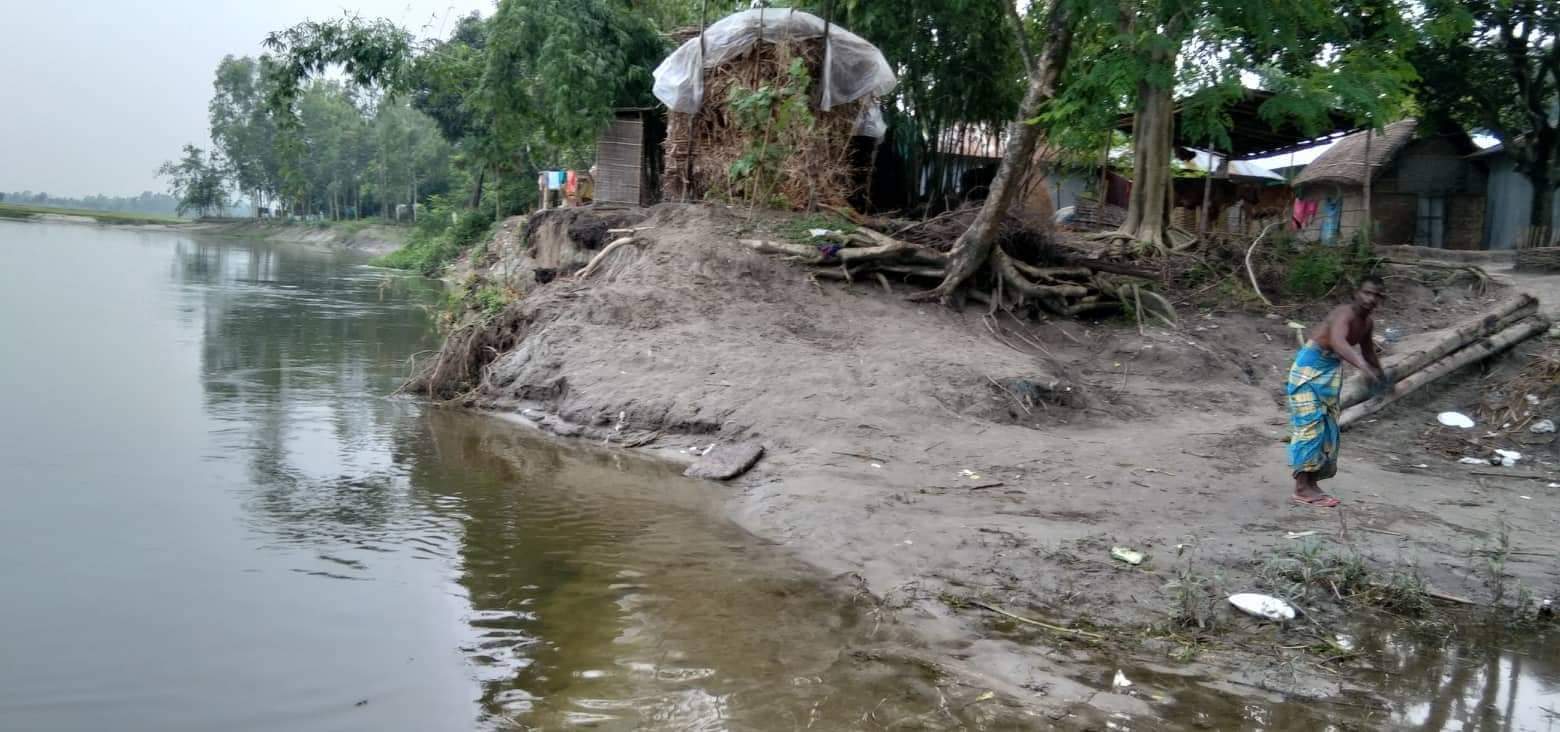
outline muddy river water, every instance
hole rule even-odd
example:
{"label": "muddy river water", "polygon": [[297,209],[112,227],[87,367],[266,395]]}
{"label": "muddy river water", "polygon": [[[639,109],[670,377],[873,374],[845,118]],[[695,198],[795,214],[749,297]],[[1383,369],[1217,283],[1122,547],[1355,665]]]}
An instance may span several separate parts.
{"label": "muddy river water", "polygon": [[601,451],[559,446],[499,420],[387,398],[408,370],[407,358],[437,345],[426,308],[441,296],[435,284],[366,266],[358,259],[295,247],[78,225],[0,222],[0,249],[11,262],[0,275],[3,411],[0,427],[0,549],[5,577],[0,622],[0,730],[450,730],[595,724],[602,728],[790,728],[860,718],[875,708],[904,717],[934,709],[936,695],[888,669],[840,668],[840,650],[867,622],[805,570],[720,519],[718,487],[684,480],[673,469]]}
{"label": "muddy river water", "polygon": [[[878,627],[871,609],[723,519],[721,487],[688,481],[664,465],[541,438],[500,420],[390,397],[413,356],[437,346],[428,311],[442,296],[435,283],[371,267],[353,256],[260,242],[82,225],[0,222],[0,334],[5,342],[0,396],[0,730],[98,730],[839,729],[983,727],[970,700],[953,705],[921,667],[873,660],[849,651]],[[1554,645],[1542,637],[1515,644],[1406,639],[1384,633],[1362,635],[1382,665],[1368,680],[1396,699],[1387,709],[1237,697],[1191,674],[1127,666],[1166,720],[1116,719],[1115,728],[1310,729],[1321,723],[1430,729],[1552,729],[1560,677]],[[1088,681],[1108,690],[1114,664]],[[1006,717],[992,727],[1045,727]]]}

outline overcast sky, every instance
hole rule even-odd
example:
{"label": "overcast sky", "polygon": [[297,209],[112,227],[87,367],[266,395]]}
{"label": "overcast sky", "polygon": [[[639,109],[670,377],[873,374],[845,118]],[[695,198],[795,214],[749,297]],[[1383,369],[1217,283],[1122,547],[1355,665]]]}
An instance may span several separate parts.
{"label": "overcast sky", "polygon": [[215,66],[225,54],[258,55],[265,34],[308,18],[329,19],[349,10],[365,17],[387,17],[423,36],[433,36],[473,9],[490,15],[493,0],[254,0],[230,3],[201,0],[0,0],[0,15],[4,20],[0,43],[0,191],[32,190],[71,196],[93,194],[130,195],[167,189],[154,173],[160,163],[176,156],[186,141],[209,147],[207,109]]}

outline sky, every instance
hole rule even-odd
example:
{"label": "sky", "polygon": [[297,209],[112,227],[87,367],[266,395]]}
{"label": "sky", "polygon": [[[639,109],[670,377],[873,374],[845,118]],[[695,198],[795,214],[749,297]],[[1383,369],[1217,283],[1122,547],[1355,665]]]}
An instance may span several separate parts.
{"label": "sky", "polygon": [[458,17],[474,10],[491,15],[494,0],[271,0],[229,3],[193,0],[0,0],[0,16],[5,18],[0,54],[0,192],[30,190],[60,196],[131,195],[168,188],[154,173],[162,162],[176,157],[186,142],[209,148],[207,110],[214,70],[224,55],[258,55],[264,35],[306,19],[327,20],[349,11],[364,17],[387,17],[425,38],[451,28]]}

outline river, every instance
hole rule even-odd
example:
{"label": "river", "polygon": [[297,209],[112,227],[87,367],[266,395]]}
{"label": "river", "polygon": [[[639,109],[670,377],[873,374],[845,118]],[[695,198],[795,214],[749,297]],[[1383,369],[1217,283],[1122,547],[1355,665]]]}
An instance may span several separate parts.
{"label": "river", "polygon": [[0,423],[0,553],[7,569],[0,613],[0,728],[11,730],[433,730],[554,728],[582,723],[605,729],[779,729],[851,727],[865,719],[890,721],[936,711],[937,694],[916,672],[853,660],[840,649],[871,630],[872,621],[810,572],[722,520],[719,486],[689,481],[663,465],[543,439],[507,422],[391,397],[414,355],[437,346],[429,311],[442,297],[436,283],[367,266],[360,258],[299,247],[122,228],[0,221],[0,325],[9,353],[0,364],[6,417]]}

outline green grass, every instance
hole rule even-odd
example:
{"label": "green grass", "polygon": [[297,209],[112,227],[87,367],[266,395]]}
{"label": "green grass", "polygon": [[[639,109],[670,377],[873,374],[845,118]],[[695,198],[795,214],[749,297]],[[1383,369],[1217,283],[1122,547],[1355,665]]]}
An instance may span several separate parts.
{"label": "green grass", "polygon": [[159,215],[101,211],[71,208],[60,208],[10,203],[0,203],[0,218],[27,219],[40,215],[62,215],[88,217],[105,224],[167,224],[188,223],[185,219]]}
{"label": "green grass", "polygon": [[[415,271],[431,276],[435,275],[447,264],[457,258],[468,249],[487,239],[493,226],[492,218],[480,212],[467,211],[453,224],[445,224],[443,228],[436,228],[434,223],[425,224],[420,222],[410,241],[403,247],[380,258],[377,262],[384,266]],[[444,222],[448,220],[442,213],[438,213],[437,218],[429,217],[427,222]]]}
{"label": "green grass", "polygon": [[843,217],[832,213],[816,213],[793,217],[775,226],[776,233],[795,242],[807,243],[813,241],[810,230],[815,229],[838,230],[848,234],[853,233],[859,228]]}

